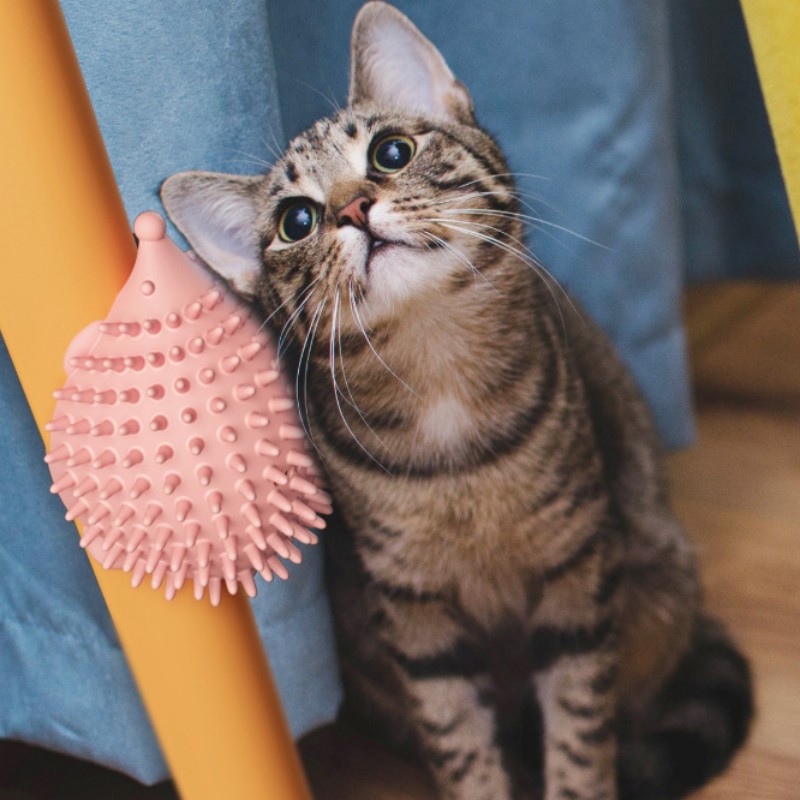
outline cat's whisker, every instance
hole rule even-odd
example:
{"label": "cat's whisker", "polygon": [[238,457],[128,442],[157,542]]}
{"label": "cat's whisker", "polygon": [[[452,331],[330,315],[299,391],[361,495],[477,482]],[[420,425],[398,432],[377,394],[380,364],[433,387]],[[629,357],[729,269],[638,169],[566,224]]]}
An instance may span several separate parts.
{"label": "cat's whisker", "polygon": [[423,235],[435,245],[445,249],[456,257],[456,259],[470,270],[473,274],[474,279],[476,283],[479,276],[486,282],[489,283],[488,279],[482,274],[466,256],[463,252],[446,240],[428,231],[423,231]]}
{"label": "cat's whisker", "polygon": [[339,387],[336,375],[336,321],[338,317],[340,298],[338,290],[334,299],[331,329],[329,339],[329,364],[334,398],[339,415],[344,425],[351,437],[360,449],[381,469],[388,474],[392,474],[360,440],[353,430],[342,407],[341,399],[344,395]]}
{"label": "cat's whisker", "polygon": [[275,129],[272,125],[268,125],[268,132],[272,141],[272,146],[263,138],[261,139],[264,144],[272,153],[276,155],[276,161],[282,159],[286,145],[285,141],[283,144],[280,142]]}
{"label": "cat's whisker", "polygon": [[517,172],[509,171],[511,172],[499,173],[489,173],[485,176],[465,183],[464,186],[474,185],[487,179],[493,179],[510,178],[514,179],[519,178],[528,178],[545,181],[549,181],[552,179],[547,176],[533,173]]}
{"label": "cat's whisker", "polygon": [[324,301],[322,305],[318,310],[313,321],[313,330],[309,349],[306,358],[306,362],[304,372],[303,388],[304,406],[306,415],[310,420],[309,407],[309,397],[308,384],[311,362],[311,356],[313,352],[317,334],[322,317],[323,310],[326,303]]}
{"label": "cat's whisker", "polygon": [[[266,170],[270,170],[274,166],[274,162],[278,161],[282,156],[281,148],[277,147],[277,140],[275,145],[270,144],[267,140],[261,137],[261,142],[273,159],[272,163],[262,157],[246,151],[235,148],[227,148],[231,153],[243,158]],[[274,139],[274,132],[272,132],[273,137]]]}
{"label": "cat's whisker", "polygon": [[[539,210],[527,200],[531,200],[562,217],[568,216],[564,211],[540,195],[520,189],[517,185],[512,188],[500,191],[486,190],[433,201],[431,205],[447,205],[455,212],[458,207],[452,208],[454,203],[479,198],[506,197],[510,195],[515,198],[520,205],[526,208],[531,212],[532,216],[520,214],[520,218],[531,222],[540,235],[542,234],[575,257],[577,252],[560,238],[544,228],[548,227],[559,231],[597,247],[609,251],[613,251],[610,247],[588,237],[572,229],[547,220],[541,217]],[[513,176],[548,179],[544,177],[528,173],[503,173],[487,176],[489,178]],[[515,213],[496,209],[486,209],[494,214]],[[462,185],[464,187],[478,183],[483,179],[477,179]]]}
{"label": "cat's whisker", "polygon": [[[462,183],[450,190],[456,192],[463,189],[467,189],[472,186],[483,185],[489,181],[518,176],[519,177],[540,178],[543,180],[549,180],[547,177],[526,173],[489,173],[476,179]],[[511,185],[504,185],[503,191],[497,191],[496,194],[524,195],[540,201],[547,205],[545,200],[531,192],[525,192],[519,189],[517,185],[512,183]],[[480,194],[479,191],[474,194]]]}
{"label": "cat's whisker", "polygon": [[261,330],[265,329],[272,319],[293,300],[300,299],[303,295],[311,290],[320,279],[319,277],[315,279],[306,287],[302,291],[298,297],[292,297],[279,304],[263,321],[260,326]]}
{"label": "cat's whisker", "polygon": [[[535,229],[537,234],[545,237],[549,240],[553,242],[573,256],[578,257],[576,250],[569,246],[564,240],[545,227],[551,223],[538,216],[538,210],[518,195],[516,198],[520,205],[526,207],[535,215],[535,219],[541,222],[543,226],[537,226],[534,222],[530,226]],[[585,239],[587,242],[600,248],[610,250],[607,246],[587,238],[573,230],[566,228],[562,228],[566,233],[580,239]],[[530,196],[549,208],[553,209],[556,213],[560,213],[556,207],[531,194]],[[487,196],[499,194],[505,195],[506,193],[486,192],[483,194]]]}
{"label": "cat's whisker", "polygon": [[[578,314],[577,309],[569,296],[557,280],[528,250],[518,239],[496,227],[470,221],[459,221],[455,224],[449,220],[436,219],[431,221],[438,222],[448,228],[496,246],[524,263],[540,278],[547,289],[559,314],[564,332],[566,337],[566,326],[560,301],[554,289],[555,286],[564,298]],[[469,227],[471,225],[489,229],[498,234],[504,235],[521,246],[521,250],[516,248],[500,239]]]}
{"label": "cat's whisker", "polygon": [[[556,235],[545,227],[552,224],[538,216],[525,219],[525,215],[521,215],[522,221],[529,225],[535,230],[537,234],[545,237],[559,246],[569,253],[572,257],[578,257],[576,250],[571,247],[560,237]],[[564,232],[577,238],[585,240],[586,242],[603,249],[610,250],[611,248],[587,238],[576,232],[566,228],[561,228]],[[526,202],[517,198],[520,203],[536,214],[536,209]],[[515,213],[513,212],[500,212],[496,209],[486,209],[486,211],[493,211],[498,215],[504,213]],[[542,226],[536,225],[537,221],[542,223]],[[455,211],[458,209],[447,209],[447,211]],[[476,212],[484,213],[482,210],[476,210]],[[488,192],[484,194],[496,194]],[[553,226],[558,227],[553,222]],[[445,213],[443,209],[441,213]]]}
{"label": "cat's whisker", "polygon": [[[566,294],[563,288],[557,280],[543,265],[523,242],[512,234],[495,226],[471,220],[458,220],[434,218],[431,221],[489,243],[494,244],[520,260],[531,268],[546,283],[550,282],[559,289],[562,293]],[[499,237],[504,237],[510,241],[505,241]],[[491,231],[491,235],[482,231]]]}
{"label": "cat's whisker", "polygon": [[342,343],[342,330],[341,317],[340,292],[337,291],[335,310],[334,328],[338,342],[340,361],[339,361],[343,379],[349,397],[343,397],[356,412],[365,426],[386,451],[389,449],[386,444],[372,427],[362,412],[354,396],[346,373],[344,351]]}
{"label": "cat's whisker", "polygon": [[[430,202],[429,205],[446,206],[448,210],[456,210],[463,207],[458,204],[474,200],[482,200],[488,198],[490,201],[497,197],[501,198],[505,201],[508,197],[512,197],[520,206],[529,210],[532,215],[539,216],[539,210],[524,198],[528,196],[545,206],[553,209],[557,214],[557,210],[545,201],[534,195],[526,195],[516,190],[512,191],[495,191],[487,190],[480,192],[471,192],[467,194],[450,197],[440,200]],[[488,206],[486,210],[496,210]]]}
{"label": "cat's whisker", "polygon": [[[548,279],[563,292],[565,292],[556,279],[535,256],[521,239],[498,227],[472,220],[459,220],[432,218],[430,222],[439,223],[446,227],[455,225],[460,226],[461,232],[476,235],[480,233],[472,229],[477,228],[491,231],[494,236],[482,233],[481,238],[490,243],[494,243],[508,252],[520,258],[536,272]],[[504,237],[520,248],[518,249],[498,237]]]}
{"label": "cat's whisker", "polygon": [[332,116],[337,114],[343,110],[341,105],[335,96],[332,88],[328,83],[328,94],[325,93],[311,84],[299,79],[294,79],[294,83],[302,87],[311,91],[316,94],[328,104],[331,110]]}
{"label": "cat's whisker", "polygon": [[497,209],[465,208],[459,207],[443,209],[441,213],[455,215],[462,214],[500,217],[518,219],[536,225],[544,225],[553,228],[604,250],[611,251],[611,248],[601,243],[584,236],[573,230],[549,221],[537,216]]}
{"label": "cat's whisker", "polygon": [[371,338],[368,334],[364,323],[358,310],[356,301],[353,292],[353,283],[351,278],[349,283],[350,295],[350,304],[354,319],[366,341],[371,351],[387,371],[406,389],[413,395],[419,399],[420,397],[419,393],[397,374],[385,361],[376,349]]}
{"label": "cat's whisker", "polygon": [[[308,405],[308,373],[316,335],[327,299],[323,299],[314,314],[303,342],[298,362],[295,380],[295,399],[301,424],[311,444],[321,457],[320,450],[314,439],[311,427],[311,420]],[[303,400],[301,406],[300,378],[301,370],[304,378],[302,396]],[[305,356],[305,368],[303,371],[303,362]]]}
{"label": "cat's whisker", "polygon": [[[528,209],[531,213],[533,220],[549,225],[548,221],[541,217],[539,210],[529,200],[534,201],[557,214],[564,215],[557,207],[547,201],[542,197],[532,193],[524,192],[516,188],[512,190],[496,191],[488,190],[477,192],[473,192],[432,202],[431,205],[444,205],[456,209],[461,207],[456,204],[469,200],[498,197],[502,198],[513,197],[521,207]],[[567,233],[580,237],[582,235],[565,227]],[[544,231],[542,232],[561,244],[560,240],[556,239]],[[487,210],[497,211],[498,209],[487,208]]]}
{"label": "cat's whisker", "polygon": [[[535,211],[523,198],[528,198],[537,202],[559,214],[563,215],[563,211],[548,201],[542,196],[532,192],[523,190],[515,183],[513,186],[505,188],[503,192],[487,192],[487,194],[510,194],[515,197],[518,201]],[[532,173],[514,172],[507,172],[505,173],[493,173],[463,184],[461,188],[466,188],[470,186],[490,180],[498,180],[504,178],[526,178],[547,181],[552,180],[548,177]]]}
{"label": "cat's whisker", "polygon": [[476,283],[479,276],[496,294],[502,294],[487,276],[480,271],[475,266],[460,249],[456,247],[446,240],[426,230],[423,234],[451,253],[472,272]]}
{"label": "cat's whisker", "polygon": [[298,300],[305,294],[305,298],[299,304],[287,319],[280,332],[278,339],[277,348],[279,359],[285,351],[287,344],[287,337],[292,327],[315,292],[316,291],[315,280],[299,295]]}

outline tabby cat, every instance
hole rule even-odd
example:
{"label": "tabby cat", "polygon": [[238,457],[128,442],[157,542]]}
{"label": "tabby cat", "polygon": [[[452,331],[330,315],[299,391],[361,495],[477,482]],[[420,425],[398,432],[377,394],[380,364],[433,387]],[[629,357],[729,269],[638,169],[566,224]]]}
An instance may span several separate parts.
{"label": "tabby cat", "polygon": [[523,219],[512,178],[498,146],[476,123],[470,96],[432,44],[397,9],[370,1],[354,22],[349,105],[295,138],[267,175],[250,177],[193,172],[172,176],[162,188],[165,207],[201,258],[261,307],[296,350],[298,404],[333,489],[339,520],[328,537],[328,575],[350,710],[397,741],[411,744],[430,769],[443,799],[498,800],[522,796],[584,800],[679,798],[724,767],[747,733],[752,701],[748,668],[719,625],[703,613],[694,555],[669,507],[653,424],[632,381],[600,331],[560,299],[523,247]]}

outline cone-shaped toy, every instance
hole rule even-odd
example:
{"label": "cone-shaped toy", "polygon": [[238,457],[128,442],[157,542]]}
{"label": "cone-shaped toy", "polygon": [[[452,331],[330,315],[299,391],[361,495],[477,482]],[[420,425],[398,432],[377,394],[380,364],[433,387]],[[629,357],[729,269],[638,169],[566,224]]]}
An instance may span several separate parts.
{"label": "cone-shaped toy", "polygon": [[206,270],[168,240],[162,217],[146,211],[134,223],[140,245],[134,269],[103,322],[92,323],[75,338],[65,355],[66,385],[55,393],[57,406],[49,428],[52,447],[46,457],[54,481],[51,491],[59,493],[67,508],[66,518],[85,524],[81,544],[103,567],[128,570],[136,587],[149,575],[154,589],[164,583],[168,599],[190,579],[199,600],[208,588],[212,603],[218,604],[223,584],[232,595],[241,583],[248,594],[255,595],[254,572],[266,578],[289,576],[281,558],[298,563],[302,554],[293,542],[314,543],[317,537],[308,530],[326,525],[319,515],[331,512],[330,499],[321,487],[320,476],[308,452],[290,387],[282,376],[272,340],[248,308]]}

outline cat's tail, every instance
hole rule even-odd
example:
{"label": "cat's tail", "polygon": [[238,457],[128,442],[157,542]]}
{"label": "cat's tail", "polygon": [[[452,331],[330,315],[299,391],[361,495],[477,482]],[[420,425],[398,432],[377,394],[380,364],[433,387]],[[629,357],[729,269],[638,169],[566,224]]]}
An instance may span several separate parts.
{"label": "cat's tail", "polygon": [[657,699],[639,736],[633,739],[622,734],[620,742],[619,773],[620,800],[677,800],[702,785],[724,769],[746,738],[753,713],[753,701],[751,677],[747,662],[734,645],[722,625],[710,617],[699,618],[694,630],[692,646]]}

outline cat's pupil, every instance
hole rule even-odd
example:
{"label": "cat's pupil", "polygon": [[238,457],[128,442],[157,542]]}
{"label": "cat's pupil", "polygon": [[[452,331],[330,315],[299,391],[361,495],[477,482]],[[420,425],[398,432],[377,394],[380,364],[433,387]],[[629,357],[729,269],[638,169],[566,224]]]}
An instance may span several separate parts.
{"label": "cat's pupil", "polygon": [[413,153],[412,146],[407,140],[399,138],[392,138],[381,141],[376,149],[373,157],[376,165],[386,171],[394,172],[405,166],[410,160]]}
{"label": "cat's pupil", "polygon": [[285,210],[281,217],[279,228],[279,234],[284,241],[294,242],[304,238],[310,234],[316,222],[316,210],[310,203],[305,202],[294,204]]}

